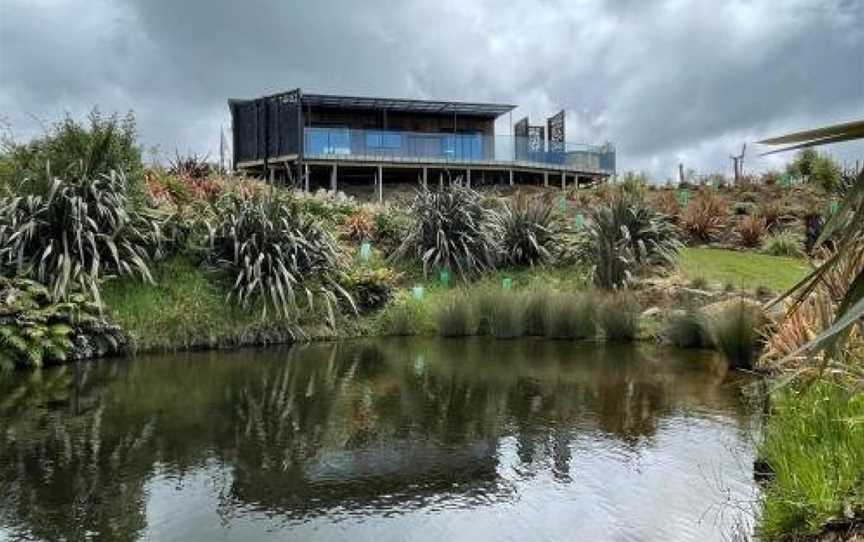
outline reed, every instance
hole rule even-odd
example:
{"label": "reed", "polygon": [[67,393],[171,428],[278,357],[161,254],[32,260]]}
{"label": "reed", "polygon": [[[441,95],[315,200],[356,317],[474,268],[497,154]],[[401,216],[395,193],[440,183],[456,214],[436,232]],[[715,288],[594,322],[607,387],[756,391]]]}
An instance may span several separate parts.
{"label": "reed", "polygon": [[641,311],[639,304],[631,294],[621,292],[617,292],[610,295],[601,306],[600,315],[601,324],[606,340],[620,342],[632,341],[637,337],[639,329],[639,318]]}

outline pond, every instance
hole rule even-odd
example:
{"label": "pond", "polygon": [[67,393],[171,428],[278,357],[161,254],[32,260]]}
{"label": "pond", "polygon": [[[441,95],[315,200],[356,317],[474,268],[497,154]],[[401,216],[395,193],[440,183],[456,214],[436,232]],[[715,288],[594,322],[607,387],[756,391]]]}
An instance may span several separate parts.
{"label": "pond", "polygon": [[617,346],[542,340],[499,341],[475,337],[467,340],[399,339],[359,341],[292,347],[144,356],[71,365],[38,372],[0,375],[0,539],[210,540],[436,540],[723,540],[747,527],[757,490],[753,480],[753,433],[758,413],[740,395],[747,377],[730,371],[711,354],[645,346]]}

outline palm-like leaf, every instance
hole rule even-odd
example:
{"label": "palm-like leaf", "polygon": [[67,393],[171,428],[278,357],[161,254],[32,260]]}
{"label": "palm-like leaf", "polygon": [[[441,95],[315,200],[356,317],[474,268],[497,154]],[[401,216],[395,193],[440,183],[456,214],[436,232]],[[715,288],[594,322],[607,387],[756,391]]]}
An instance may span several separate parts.
{"label": "palm-like leaf", "polygon": [[[864,169],[854,180],[838,210],[829,220],[816,243],[817,247],[836,234],[840,238],[835,242],[836,250],[822,264],[775,302],[792,296],[794,300],[791,310],[795,310],[823,282],[825,278],[847,255],[860,248],[864,233]],[[836,354],[842,346],[852,326],[856,325],[864,315],[864,270],[860,270],[851,281],[838,307],[831,325],[798,351],[790,355],[795,357],[803,352],[825,349],[831,354]],[[772,145],[783,144],[795,144],[772,152],[778,152],[864,138],[864,121],[855,121],[763,140],[759,143]]]}

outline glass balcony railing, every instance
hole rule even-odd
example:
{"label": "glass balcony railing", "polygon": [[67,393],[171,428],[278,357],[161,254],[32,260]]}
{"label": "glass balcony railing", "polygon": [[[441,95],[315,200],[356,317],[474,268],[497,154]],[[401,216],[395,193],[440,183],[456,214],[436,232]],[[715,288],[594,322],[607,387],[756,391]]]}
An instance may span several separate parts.
{"label": "glass balcony railing", "polygon": [[540,149],[525,137],[503,136],[490,136],[479,134],[439,133],[312,127],[304,129],[304,156],[308,158],[332,158],[336,157],[348,159],[416,162],[421,161],[451,163],[491,163],[512,164],[523,163],[603,173],[615,173],[615,150],[611,145],[599,146],[566,143],[561,150],[548,150],[542,144]]}

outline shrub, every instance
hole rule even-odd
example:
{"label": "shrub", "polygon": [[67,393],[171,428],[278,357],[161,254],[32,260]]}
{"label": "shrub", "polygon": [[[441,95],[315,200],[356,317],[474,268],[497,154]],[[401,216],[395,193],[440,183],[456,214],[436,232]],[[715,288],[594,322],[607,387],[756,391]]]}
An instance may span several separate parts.
{"label": "shrub", "polygon": [[210,252],[208,256],[211,264],[230,273],[234,283],[229,298],[234,298],[244,307],[254,304],[260,305],[263,318],[271,311],[281,318],[296,321],[304,301],[306,310],[313,310],[315,297],[322,299],[326,305],[330,324],[335,325],[333,305],[339,295],[353,306],[353,301],[341,284],[345,279],[335,242],[313,217],[303,212],[293,198],[272,192],[268,192],[244,198],[229,193],[223,196],[217,205],[217,216],[210,232]]}
{"label": "shrub", "polygon": [[373,232],[374,241],[382,246],[388,251],[398,247],[404,238],[406,232],[410,227],[411,221],[408,215],[407,215],[399,209],[394,207],[387,207],[373,215]]}
{"label": "shrub", "polygon": [[346,276],[345,285],[360,312],[368,312],[383,307],[392,297],[394,284],[398,278],[397,274],[388,268],[381,268],[373,269],[365,267],[360,267],[353,270]]}
{"label": "shrub", "polygon": [[761,341],[760,330],[764,322],[764,318],[759,309],[741,299],[724,307],[708,317],[708,321],[712,339],[718,350],[724,354],[731,364],[737,368],[752,368],[754,360],[758,357],[758,353],[761,347]]}
{"label": "shrub", "polygon": [[587,227],[580,251],[585,259],[592,265],[594,283],[599,287],[609,289],[621,287],[631,280],[632,276],[646,266],[669,264],[673,262],[681,246],[676,227],[666,217],[655,212],[640,202],[618,196],[610,204],[597,207],[592,214],[592,218]]}
{"label": "shrub", "polygon": [[702,276],[698,276],[693,278],[690,282],[690,287],[694,289],[703,290],[707,290],[709,286],[708,280]]}
{"label": "shrub", "polygon": [[657,211],[666,215],[676,221],[681,211],[681,206],[674,191],[670,190],[663,190],[658,197],[655,203],[655,207]]}
{"label": "shrub", "polygon": [[54,299],[65,299],[72,291],[79,290],[92,294],[97,304],[101,304],[100,283],[103,278],[115,273],[136,276],[152,282],[147,262],[153,256],[159,256],[162,237],[158,221],[146,214],[132,210],[127,180],[123,174],[113,174],[93,177],[74,177],[69,180],[53,178],[46,193],[0,199],[0,271],[6,275],[32,275],[40,282],[48,286]]}
{"label": "shrub", "polygon": [[404,235],[404,241],[393,254],[393,258],[403,258],[410,255],[419,258],[423,265],[424,274],[428,275],[429,269],[442,268],[458,271],[462,278],[495,268],[499,247],[493,221],[494,213],[484,208],[480,193],[456,183],[448,189],[441,191],[425,189],[418,191],[410,207],[414,222]]}
{"label": "shrub", "polygon": [[641,311],[639,304],[631,294],[624,292],[619,292],[609,296],[602,305],[600,311],[600,323],[607,341],[633,341],[638,334]]}
{"label": "shrub", "polygon": [[802,240],[799,236],[791,232],[787,231],[776,234],[770,236],[764,241],[762,251],[766,254],[777,256],[802,257],[806,256]]}
{"label": "shrub", "polygon": [[596,334],[596,324],[593,304],[588,297],[571,294],[556,292],[550,299],[545,313],[544,328],[546,337],[554,339],[582,339],[593,338]]}
{"label": "shrub", "polygon": [[780,224],[783,213],[783,207],[781,203],[776,201],[772,201],[762,204],[759,208],[758,214],[764,219],[766,227],[769,231],[774,231]]}
{"label": "shrub", "polygon": [[53,303],[48,289],[39,283],[24,279],[8,279],[0,277],[0,368],[25,367],[39,367],[45,364],[65,361],[77,351],[82,356],[90,357],[120,350],[127,342],[120,328],[104,320],[99,313],[99,308],[80,294],[71,295],[65,302]]}
{"label": "shrub", "polygon": [[711,190],[702,189],[692,199],[682,215],[681,224],[684,230],[696,241],[707,242],[715,238],[722,228],[728,215],[727,204],[720,196]]}
{"label": "shrub", "polygon": [[179,177],[198,180],[207,178],[216,172],[216,168],[207,161],[207,157],[200,157],[194,153],[183,157],[177,154],[174,160],[169,160],[169,174]]}
{"label": "shrub", "polygon": [[463,293],[458,293],[445,300],[439,308],[436,315],[437,327],[439,335],[446,337],[459,337],[472,335],[476,333],[477,329],[476,321],[471,299]]}
{"label": "shrub", "polygon": [[371,239],[373,231],[373,223],[368,214],[364,211],[360,210],[348,217],[343,225],[345,235],[352,240],[359,242]]}
{"label": "shrub", "polygon": [[758,246],[766,230],[766,225],[765,220],[760,216],[750,215],[743,218],[736,227],[736,233],[742,245],[750,248]]}
{"label": "shrub", "polygon": [[497,227],[501,235],[503,255],[507,262],[513,265],[533,265],[547,262],[552,259],[552,249],[558,238],[559,225],[553,204],[547,199],[537,197],[531,198],[520,193],[514,198],[505,201],[503,206],[496,216]]}
{"label": "shrub", "polygon": [[675,346],[683,348],[707,348],[712,346],[712,343],[707,323],[703,314],[699,310],[689,309],[682,313],[674,315],[670,318],[666,325],[663,335],[666,340]]}
{"label": "shrub", "polygon": [[28,178],[37,185],[30,184],[24,188],[45,192],[50,185],[53,178],[44,174],[48,168],[53,174],[67,179],[96,178],[116,172],[123,172],[136,190],[143,173],[142,152],[138,144],[135,117],[130,113],[123,119],[114,114],[105,118],[95,109],[89,114],[86,125],[68,116],[53,125],[43,136],[21,145],[6,140],[3,149],[7,165],[2,170],[7,179],[0,179],[0,185],[5,181],[9,186],[16,186]]}

